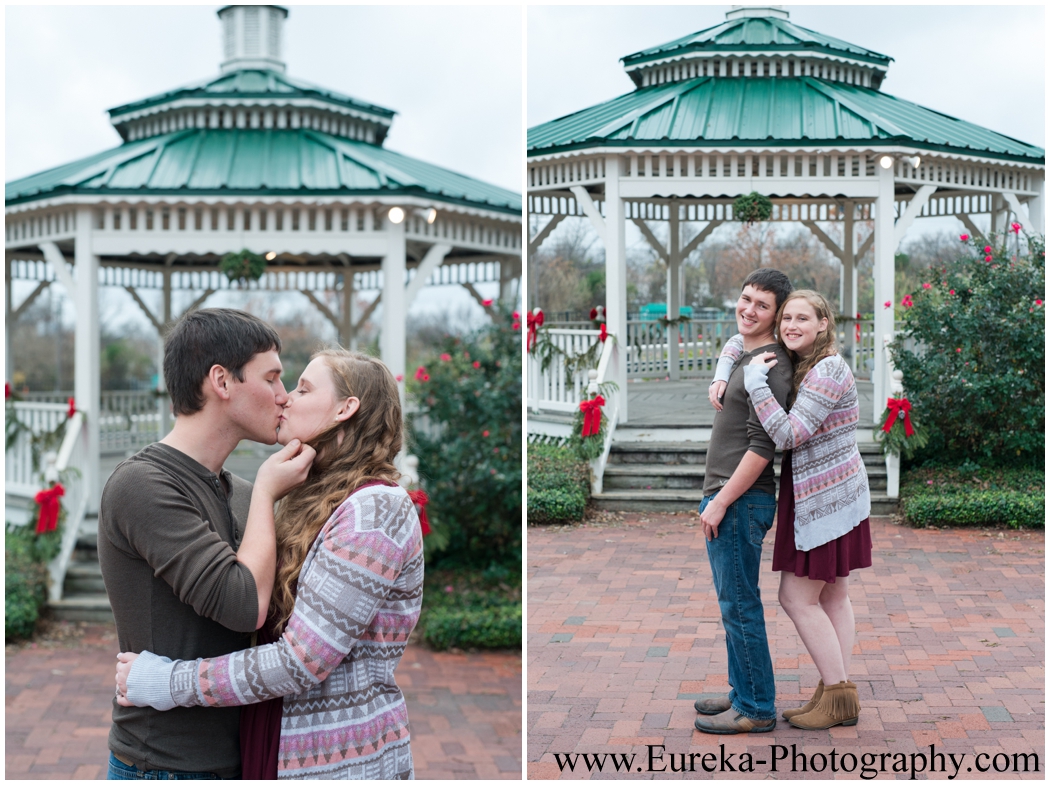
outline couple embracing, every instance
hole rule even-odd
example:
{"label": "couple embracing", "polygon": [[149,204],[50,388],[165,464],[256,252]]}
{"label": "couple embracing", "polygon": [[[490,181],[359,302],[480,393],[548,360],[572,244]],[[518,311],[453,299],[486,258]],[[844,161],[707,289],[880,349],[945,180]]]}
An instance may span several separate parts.
{"label": "couple embracing", "polygon": [[[394,460],[402,445],[402,416],[397,385],[387,366],[372,357],[335,348],[316,353],[290,394],[281,383],[280,338],[270,326],[245,312],[208,308],[185,315],[166,336],[163,366],[176,418],[172,432],[119,465],[103,490],[99,518],[99,559],[115,617],[119,646],[108,779],[318,778],[392,779],[413,777],[407,709],[393,674],[421,610],[423,572],[422,534],[414,503],[399,485]],[[261,465],[254,486],[223,469],[224,462],[242,439],[285,446]]]}
{"label": "couple embracing", "polygon": [[[776,727],[775,684],[759,588],[762,539],[778,518],[771,569],[780,573],[779,599],[821,675],[813,696],[804,706],[782,712],[791,725],[808,730],[856,724],[860,710],[856,686],[848,677],[856,627],[847,589],[850,571],[871,566],[870,493],[856,438],[859,410],[856,384],[849,366],[836,350],[834,317],[824,297],[811,290],[795,290],[782,272],[764,267],[747,276],[736,306],[738,332],[724,347],[708,394],[717,412],[713,423],[700,516],[727,641],[729,696],[697,699],[695,728],[705,733],[724,734],[769,732]],[[772,462],[776,446],[784,450],[778,503]]]}

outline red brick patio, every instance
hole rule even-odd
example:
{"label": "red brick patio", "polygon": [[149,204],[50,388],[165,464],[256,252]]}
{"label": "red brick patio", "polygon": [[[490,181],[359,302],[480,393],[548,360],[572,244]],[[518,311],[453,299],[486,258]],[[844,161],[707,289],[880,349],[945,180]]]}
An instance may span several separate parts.
{"label": "red brick patio", "polygon": [[[82,627],[64,641],[32,648],[9,646],[6,653],[6,778],[11,779],[105,779],[117,646],[112,624]],[[417,779],[521,779],[521,657],[513,653],[454,654],[433,652],[419,646],[409,646],[398,669],[398,679],[406,697],[412,729],[412,748]]]}
{"label": "red brick patio", "polygon": [[[880,779],[908,778],[910,773],[893,773],[893,755],[926,753],[965,754],[958,779],[1044,778],[1044,533],[909,529],[884,518],[872,518],[873,567],[850,576],[858,632],[851,677],[858,684],[863,712],[856,727],[806,733],[781,720],[774,732],[747,736],[712,736],[693,731],[695,697],[727,692],[725,643],[702,535],[695,514],[625,514],[623,520],[575,527],[528,528],[528,673],[527,772],[529,778],[610,778],[627,775],[589,770],[581,759],[575,772],[560,769],[553,753],[636,753],[631,778],[859,778],[861,773],[791,772],[788,761],[771,770],[771,744],[791,748],[817,762],[836,754],[891,753]],[[768,535],[761,584],[776,678],[778,711],[805,702],[819,678],[792,625],[775,600],[779,578],[769,568],[773,536]],[[719,752],[722,743],[727,755],[751,752],[756,762],[754,773],[703,772],[702,753]],[[1039,755],[1039,773],[982,773],[973,768],[978,754],[987,753],[982,765],[1032,751]],[[665,774],[649,773],[647,745],[664,745]],[[671,753],[695,753],[695,773],[671,772]],[[955,771],[949,759],[946,773],[919,772],[916,777],[945,779]]]}

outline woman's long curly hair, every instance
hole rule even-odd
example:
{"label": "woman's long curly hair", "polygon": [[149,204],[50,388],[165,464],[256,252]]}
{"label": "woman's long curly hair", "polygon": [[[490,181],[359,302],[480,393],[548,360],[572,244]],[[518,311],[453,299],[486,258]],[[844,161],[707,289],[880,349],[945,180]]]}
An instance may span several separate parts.
{"label": "woman's long curly hair", "polygon": [[356,396],[360,402],[359,409],[348,420],[333,423],[331,427],[310,441],[316,456],[306,480],[287,494],[280,503],[275,517],[277,550],[280,555],[270,610],[276,618],[275,632],[283,628],[294,608],[296,583],[307,555],[320,530],[335,510],[350,494],[364,483],[377,480],[396,482],[400,476],[393,462],[402,447],[402,414],[398,388],[391,372],[380,360],[361,353],[335,348],[324,348],[310,359],[323,358],[335,385],[337,401]]}
{"label": "woman's long curly hair", "polygon": [[[834,315],[825,297],[816,291],[803,289],[793,291],[782,303],[776,316],[777,336],[778,341],[788,354],[794,365],[794,371],[790,399],[794,400],[800,385],[809,371],[824,358],[837,353],[837,345]],[[826,329],[818,334],[811,352],[804,357],[789,349],[784,342],[781,327],[781,323],[786,305],[794,299],[804,299],[816,312],[817,323],[824,318],[829,319]]]}

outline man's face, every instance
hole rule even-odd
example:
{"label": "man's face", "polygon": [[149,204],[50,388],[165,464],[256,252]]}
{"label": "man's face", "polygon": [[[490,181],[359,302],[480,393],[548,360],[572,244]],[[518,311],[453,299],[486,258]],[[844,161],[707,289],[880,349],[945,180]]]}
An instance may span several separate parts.
{"label": "man's face", "polygon": [[776,315],[776,298],[773,292],[757,288],[749,284],[743,288],[736,306],[736,317],[738,330],[745,338],[762,338],[767,336],[772,340],[774,323]]}
{"label": "man's face", "polygon": [[271,350],[254,355],[243,369],[244,382],[239,382],[230,374],[228,388],[231,395],[229,411],[230,418],[242,429],[245,438],[265,444],[275,444],[282,409],[287,399],[286,393],[280,377],[283,369],[277,351]]}

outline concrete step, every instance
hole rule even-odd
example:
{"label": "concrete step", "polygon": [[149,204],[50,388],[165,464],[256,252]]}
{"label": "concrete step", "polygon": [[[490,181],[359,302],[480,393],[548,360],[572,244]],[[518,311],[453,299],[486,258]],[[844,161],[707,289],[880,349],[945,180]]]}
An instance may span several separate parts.
{"label": "concrete step", "polygon": [[[604,488],[611,490],[624,489],[702,489],[705,476],[705,465],[689,463],[674,464],[628,463],[609,463],[604,474]],[[870,491],[885,491],[887,484],[887,472],[884,464],[865,467]],[[774,474],[779,483],[780,465],[778,461],[774,467]]]}
{"label": "concrete step", "polygon": [[49,603],[49,607],[55,619],[70,621],[84,621],[96,623],[112,623],[114,619],[108,596],[103,592],[101,593],[91,593],[68,596],[56,602]]}
{"label": "concrete step", "polygon": [[[670,464],[703,463],[710,443],[706,441],[657,441],[619,442],[613,441],[610,452],[610,463],[666,463]],[[871,444],[859,444],[858,449],[866,466],[885,465],[885,459],[879,445]],[[779,464],[779,457],[774,460]],[[778,450],[777,457],[781,454]]]}
{"label": "concrete step", "polygon": [[97,560],[93,561],[84,560],[72,562],[67,570],[63,591],[64,597],[72,597],[84,594],[106,594],[106,589],[99,564]]}
{"label": "concrete step", "polygon": [[[704,495],[701,489],[668,489],[658,490],[618,489],[616,490],[605,490],[600,494],[591,496],[591,501],[597,509],[621,512],[662,512],[697,511]],[[897,510],[897,499],[890,499],[878,491],[871,493],[871,514],[881,516],[894,515]]]}

